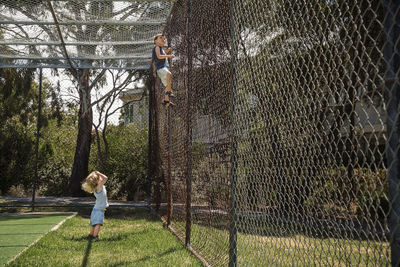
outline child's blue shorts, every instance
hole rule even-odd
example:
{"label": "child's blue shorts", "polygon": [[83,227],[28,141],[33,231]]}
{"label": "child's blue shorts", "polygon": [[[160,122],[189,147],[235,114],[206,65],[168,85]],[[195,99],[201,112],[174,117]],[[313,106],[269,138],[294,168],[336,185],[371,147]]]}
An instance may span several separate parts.
{"label": "child's blue shorts", "polygon": [[103,225],[104,223],[104,218],[105,210],[101,209],[96,209],[94,207],[91,213],[90,222],[91,226],[94,226],[98,224]]}

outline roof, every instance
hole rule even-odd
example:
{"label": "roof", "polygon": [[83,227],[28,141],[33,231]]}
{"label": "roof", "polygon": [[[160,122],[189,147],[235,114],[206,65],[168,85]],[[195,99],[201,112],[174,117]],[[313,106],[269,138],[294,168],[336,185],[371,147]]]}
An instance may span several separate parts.
{"label": "roof", "polygon": [[120,69],[149,69],[151,62],[151,52],[153,45],[153,36],[158,33],[162,33],[169,18],[174,0],[160,0],[156,1],[132,0],[119,1],[115,0],[38,0],[34,1],[14,0],[3,0],[0,4],[0,68],[36,68],[40,67],[57,68],[77,68]]}

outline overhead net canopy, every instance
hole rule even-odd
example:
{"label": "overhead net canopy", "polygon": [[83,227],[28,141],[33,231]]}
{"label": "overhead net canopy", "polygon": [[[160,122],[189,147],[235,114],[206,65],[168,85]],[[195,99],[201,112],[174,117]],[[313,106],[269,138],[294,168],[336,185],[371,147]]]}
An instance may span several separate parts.
{"label": "overhead net canopy", "polygon": [[163,32],[173,4],[174,0],[146,1],[140,1],[127,0],[123,1],[101,0],[0,0],[0,68],[36,68],[40,67],[57,68],[96,68],[119,69],[149,69],[151,62],[151,53],[153,45],[153,36]]}

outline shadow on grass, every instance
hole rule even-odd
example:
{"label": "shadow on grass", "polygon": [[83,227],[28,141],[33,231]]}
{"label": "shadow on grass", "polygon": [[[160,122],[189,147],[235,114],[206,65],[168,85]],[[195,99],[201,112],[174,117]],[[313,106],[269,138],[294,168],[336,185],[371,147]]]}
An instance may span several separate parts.
{"label": "shadow on grass", "polygon": [[[88,259],[90,254],[91,249],[93,240],[91,239],[89,239],[88,242],[85,253],[82,263],[82,267],[86,267],[88,263]],[[87,240],[87,237],[86,238]]]}
{"label": "shadow on grass", "polygon": [[[114,234],[114,235],[107,237],[103,237],[99,236],[99,239],[95,242],[105,242],[120,241],[128,238],[131,234]],[[74,241],[75,241],[79,242],[88,240],[88,235],[87,237],[87,235],[83,236],[73,236],[69,238],[64,237],[65,240]],[[93,241],[91,240],[89,240],[89,241]]]}
{"label": "shadow on grass", "polygon": [[[116,219],[139,220],[145,220],[154,222],[155,221],[160,221],[157,217],[150,213],[150,212],[147,208],[129,207],[111,207],[106,209],[105,215],[106,219],[109,218]],[[91,215],[92,208],[86,208],[84,209],[78,209],[74,210],[79,213],[77,214],[83,218],[90,218],[90,213]]]}
{"label": "shadow on grass", "polygon": [[184,248],[177,249],[179,248],[171,248],[161,253],[156,254],[152,256],[148,256],[142,257],[142,258],[135,261],[132,261],[137,263],[140,262],[144,262],[149,260],[153,258],[159,259],[164,256],[168,254],[172,253],[179,250],[181,250]]}

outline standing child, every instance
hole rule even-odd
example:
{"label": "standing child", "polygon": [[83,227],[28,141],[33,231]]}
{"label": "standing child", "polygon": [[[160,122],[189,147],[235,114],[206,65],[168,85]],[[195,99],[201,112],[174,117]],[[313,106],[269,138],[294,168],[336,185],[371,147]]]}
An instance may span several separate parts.
{"label": "standing child", "polygon": [[90,222],[91,227],[90,228],[89,238],[93,239],[97,239],[99,234],[100,228],[104,223],[104,214],[107,207],[109,206],[107,198],[107,194],[106,189],[104,185],[108,178],[103,174],[97,171],[94,171],[87,176],[82,185],[83,190],[89,193],[94,193],[96,200],[95,204],[91,213]]}
{"label": "standing child", "polygon": [[169,97],[174,97],[171,87],[172,79],[172,75],[168,67],[169,67],[167,59],[170,58],[174,58],[174,55],[168,55],[171,51],[171,47],[164,51],[163,46],[164,48],[165,42],[165,36],[161,34],[157,34],[154,38],[155,47],[153,48],[152,57],[154,61],[157,70],[157,74],[160,78],[165,87],[164,93],[165,93],[164,99],[162,103],[164,105],[170,104],[174,105],[170,101]]}

